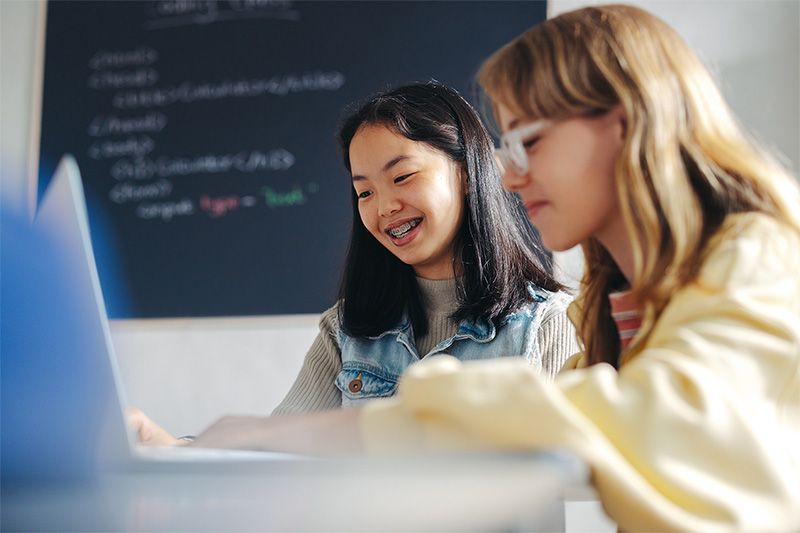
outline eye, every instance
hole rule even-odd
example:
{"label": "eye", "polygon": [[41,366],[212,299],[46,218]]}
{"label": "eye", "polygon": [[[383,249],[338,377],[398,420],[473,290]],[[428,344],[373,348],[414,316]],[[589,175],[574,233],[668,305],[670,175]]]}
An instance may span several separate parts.
{"label": "eye", "polygon": [[405,180],[413,175],[413,173],[409,174],[408,174],[397,177],[394,181],[394,183],[399,183],[405,181]]}
{"label": "eye", "polygon": [[523,141],[522,144],[523,147],[526,151],[533,147],[535,143],[541,138],[537,135]]}
{"label": "eye", "polygon": [[372,191],[363,191],[359,193],[357,193],[358,200],[359,199],[364,199],[371,195],[372,193]]}

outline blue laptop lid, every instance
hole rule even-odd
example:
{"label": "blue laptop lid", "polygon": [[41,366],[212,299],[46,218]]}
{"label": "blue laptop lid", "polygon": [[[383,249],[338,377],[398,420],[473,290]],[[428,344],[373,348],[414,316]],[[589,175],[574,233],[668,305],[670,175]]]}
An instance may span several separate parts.
{"label": "blue laptop lid", "polygon": [[60,163],[32,223],[3,214],[0,259],[0,379],[0,437],[0,465],[4,484],[20,479],[94,476],[107,463],[128,459],[130,452],[116,379],[115,362],[89,234],[85,203],[79,171],[73,157],[65,156]]}

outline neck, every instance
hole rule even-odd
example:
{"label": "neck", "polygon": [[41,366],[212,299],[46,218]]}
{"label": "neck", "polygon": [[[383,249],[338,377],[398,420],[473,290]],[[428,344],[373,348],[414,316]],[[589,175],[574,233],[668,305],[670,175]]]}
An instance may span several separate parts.
{"label": "neck", "polygon": [[616,252],[609,250],[609,252],[620,270],[620,271],[627,281],[628,285],[632,286],[634,279],[634,265],[632,249],[627,249],[625,250],[617,250]]}
{"label": "neck", "polygon": [[414,266],[415,275],[419,278],[430,280],[441,280],[454,279],[456,276],[452,264],[448,263],[449,264],[422,267],[420,266]]}
{"label": "neck", "polygon": [[633,246],[623,226],[620,230],[601,236],[598,236],[598,240],[611,256],[622,274],[630,285],[632,286],[634,282],[635,272],[633,254]]}

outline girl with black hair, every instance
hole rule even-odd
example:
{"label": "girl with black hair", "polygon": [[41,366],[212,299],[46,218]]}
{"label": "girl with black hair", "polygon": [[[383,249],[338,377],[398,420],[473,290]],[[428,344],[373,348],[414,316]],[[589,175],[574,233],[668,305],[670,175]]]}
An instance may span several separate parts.
{"label": "girl with black hair", "polygon": [[522,355],[548,378],[554,378],[564,361],[577,350],[573,328],[565,313],[570,300],[560,285],[541,266],[536,240],[516,197],[503,190],[489,136],[474,110],[455,90],[432,82],[404,86],[372,96],[341,123],[337,136],[343,161],[353,178],[353,225],[341,284],[339,303],[322,315],[319,334],[308,353],[294,385],[273,414],[308,412],[360,405],[372,398],[394,395],[399,377],[409,365],[423,358],[444,353],[466,360]]}
{"label": "girl with black hair", "polygon": [[[546,380],[553,380],[564,362],[578,350],[575,331],[565,312],[572,298],[541,266],[538,242],[517,196],[504,190],[491,139],[473,108],[454,90],[435,82],[403,86],[372,96],[340,124],[337,137],[344,165],[352,176],[353,225],[341,283],[339,302],[321,315],[319,333],[306,356],[296,381],[272,415],[307,413],[359,406],[374,398],[393,396],[399,379],[409,365],[442,353],[464,361],[517,355]],[[129,408],[128,417],[143,444],[182,445],[140,411]]]}

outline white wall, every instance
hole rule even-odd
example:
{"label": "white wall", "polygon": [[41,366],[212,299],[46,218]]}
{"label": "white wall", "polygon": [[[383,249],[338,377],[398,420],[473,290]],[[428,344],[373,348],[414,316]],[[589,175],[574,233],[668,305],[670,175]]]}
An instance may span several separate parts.
{"label": "white wall", "polygon": [[28,196],[28,162],[32,132],[34,78],[36,70],[36,46],[39,35],[37,22],[39,2],[12,0],[1,0],[0,5],[0,196],[4,209],[26,209]]}
{"label": "white wall", "polygon": [[120,374],[125,382],[129,404],[140,408],[175,435],[195,434],[225,413],[250,414],[269,414],[289,389],[299,369],[306,351],[318,332],[317,315],[240,318],[112,321],[111,327],[120,366]]}
{"label": "white wall", "polygon": [[[316,316],[229,319],[121,321],[112,323],[112,331],[130,403],[143,409],[173,434],[196,433],[224,413],[268,413],[290,387],[306,350],[316,334]],[[785,154],[796,173],[800,162],[800,0],[745,0],[687,1],[633,1],[662,17],[684,36],[717,75],[722,88],[744,123]],[[23,207],[27,203],[29,139],[31,133],[35,87],[38,0],[0,0],[0,192],[4,209]],[[549,7],[551,14],[582,6],[589,2],[552,0]],[[568,269],[575,270],[574,259],[562,261]]]}
{"label": "white wall", "polygon": [[[636,5],[651,11],[673,27],[698,54],[717,81],[729,103],[744,125],[757,140],[773,150],[797,176],[800,170],[800,1],[794,0],[619,0],[623,3]],[[556,264],[571,287],[576,288],[582,272],[583,257],[579,247],[567,252],[554,254]],[[572,0],[551,0],[548,5],[548,17],[585,6],[612,2]]]}

